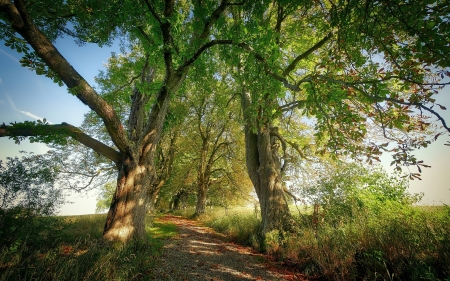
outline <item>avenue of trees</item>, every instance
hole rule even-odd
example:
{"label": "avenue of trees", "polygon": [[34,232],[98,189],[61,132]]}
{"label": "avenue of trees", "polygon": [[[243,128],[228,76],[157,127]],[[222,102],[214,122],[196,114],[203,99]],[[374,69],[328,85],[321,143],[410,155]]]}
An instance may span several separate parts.
{"label": "avenue of trees", "polygon": [[[248,1],[244,0],[194,1],[52,1],[0,0],[0,37],[6,45],[23,54],[22,65],[67,87],[68,91],[91,109],[81,128],[65,123],[53,125],[44,121],[4,124],[0,126],[0,137],[9,137],[18,142],[26,137],[58,147],[68,153],[81,145],[77,152],[109,174],[114,170],[116,178],[113,198],[110,204],[103,235],[104,240],[124,242],[146,238],[144,219],[147,209],[153,209],[163,188],[187,187],[197,196],[196,214],[204,213],[208,193],[239,194],[239,190],[253,186],[259,201],[261,213],[261,235],[277,228],[288,231],[296,227],[288,208],[286,180],[302,163],[313,162],[322,157],[379,161],[380,153],[389,152],[393,157],[392,164],[398,167],[426,165],[414,157],[412,150],[423,147],[450,131],[439,112],[446,107],[435,103],[434,95],[446,84],[440,81],[449,74],[450,4],[442,0],[395,1],[349,0]],[[78,44],[108,44],[118,38],[122,39],[125,53],[111,56],[107,71],[96,77],[100,88],[96,91],[58,51],[53,42],[62,35],[74,37]],[[93,177],[98,171],[86,169]],[[410,178],[419,177],[419,173],[411,173]]]}

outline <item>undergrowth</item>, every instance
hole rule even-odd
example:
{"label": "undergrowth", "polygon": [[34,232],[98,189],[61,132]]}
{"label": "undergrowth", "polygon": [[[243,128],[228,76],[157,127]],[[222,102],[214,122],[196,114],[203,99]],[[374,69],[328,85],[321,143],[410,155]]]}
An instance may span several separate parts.
{"label": "undergrowth", "polygon": [[[133,243],[116,247],[107,246],[101,238],[106,215],[88,215],[86,216],[60,217],[41,217],[33,218],[24,225],[15,221],[15,228],[3,233],[8,239],[2,240],[0,252],[0,280],[150,280],[149,270],[154,266],[154,258],[157,257],[163,244],[162,240],[174,235],[176,231],[175,226],[155,223],[152,224],[150,216],[147,220],[149,238],[147,242]],[[11,231],[15,233],[15,237],[10,236]],[[5,221],[4,215],[1,222]],[[9,220],[15,220],[12,216]]]}
{"label": "undergrowth", "polygon": [[243,213],[233,213],[226,215],[222,212],[212,212],[200,218],[203,222],[217,231],[226,234],[236,242],[259,249],[265,248],[267,253],[277,259],[294,264],[301,271],[312,276],[320,276],[329,280],[450,280],[450,207],[435,208],[431,210],[412,206],[407,206],[393,202],[384,202],[383,206],[373,207],[353,216],[352,219],[336,222],[335,218],[329,219],[333,214],[323,214],[321,221],[316,222],[311,212],[305,213],[297,217],[298,229],[295,233],[282,233],[278,231],[272,231],[266,235],[264,247],[259,244],[258,231],[260,222],[251,212]]}

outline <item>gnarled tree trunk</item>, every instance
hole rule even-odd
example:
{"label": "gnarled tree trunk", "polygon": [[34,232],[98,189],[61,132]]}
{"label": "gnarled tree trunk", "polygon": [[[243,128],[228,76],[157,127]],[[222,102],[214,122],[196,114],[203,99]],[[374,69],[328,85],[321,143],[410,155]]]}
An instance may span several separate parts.
{"label": "gnarled tree trunk", "polygon": [[281,168],[282,169],[280,158],[278,154],[279,145],[276,141],[276,137],[271,136],[272,125],[269,121],[262,124],[258,122],[253,122],[250,113],[246,110],[250,108],[251,102],[249,93],[243,92],[241,96],[242,107],[244,114],[244,118],[246,122],[245,127],[246,163],[249,176],[253,184],[259,200],[262,221],[260,232],[263,235],[272,230],[284,230],[288,231],[292,230],[294,222],[288,206],[283,189]]}
{"label": "gnarled tree trunk", "polygon": [[131,160],[127,159],[119,165],[119,170],[116,190],[111,203],[104,229],[103,238],[109,241],[118,241],[125,242],[129,240],[142,240],[146,238],[145,226],[146,204],[146,194],[147,188],[151,181],[151,173],[147,172],[147,168],[141,165],[137,165]]}

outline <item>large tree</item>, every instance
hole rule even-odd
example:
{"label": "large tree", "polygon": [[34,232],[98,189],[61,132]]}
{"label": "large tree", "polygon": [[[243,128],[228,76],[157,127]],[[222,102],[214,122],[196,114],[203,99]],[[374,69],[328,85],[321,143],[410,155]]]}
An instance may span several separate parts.
{"label": "large tree", "polygon": [[[78,128],[66,123],[54,125],[29,122],[17,124],[3,125],[0,130],[0,136],[19,137],[32,137],[36,140],[49,142],[57,135],[70,136],[108,158],[115,163],[118,172],[116,189],[107,218],[103,236],[105,240],[125,242],[134,239],[142,239],[146,238],[144,220],[148,186],[154,183],[154,156],[168,108],[171,96],[175,94],[186,77],[189,69],[201,55],[218,43],[213,38],[220,37],[218,24],[227,8],[236,4],[226,0],[218,2],[161,1],[157,3],[129,1],[109,2],[88,1],[84,3],[71,1],[49,2],[45,1],[1,0],[0,5],[0,23],[2,37],[10,47],[26,53],[22,63],[68,87],[70,93],[77,97],[101,118],[114,146],[109,146],[91,137]],[[130,42],[134,43],[142,55],[137,58],[129,74],[134,75],[128,84],[134,83],[136,87],[128,94],[133,100],[125,123],[112,104],[106,98],[98,94],[58,51],[53,42],[60,35],[65,33],[76,37],[82,42],[107,43],[118,32],[125,34]],[[121,79],[127,79],[127,74]]]}
{"label": "large tree", "polygon": [[[353,158],[379,161],[379,155],[389,148],[394,158],[393,164],[399,167],[406,165],[424,165],[411,153],[415,148],[424,147],[450,129],[435,108],[445,109],[443,105],[435,104],[434,96],[445,83],[439,83],[439,79],[450,75],[449,69],[450,63],[445,53],[449,51],[448,37],[450,8],[446,1],[416,1],[412,4],[398,1],[274,1],[265,7],[247,2],[245,7],[236,7],[229,18],[229,31],[235,35],[233,51],[223,48],[222,57],[229,62],[230,82],[241,95],[245,125],[247,168],[260,202],[262,217],[261,233],[276,229],[291,230],[293,222],[287,204],[283,184],[283,175],[291,158],[286,152],[288,144],[301,155],[311,151],[320,154],[347,155]],[[289,119],[293,113],[313,124],[313,129],[307,133],[314,137],[310,145],[302,145],[294,140],[285,138],[282,131],[290,126],[279,126]],[[376,128],[384,138],[384,142],[368,138],[368,128]],[[435,117],[437,126],[433,127],[430,117]],[[304,131],[296,131],[299,136],[305,135]],[[410,177],[417,177],[418,173],[412,173]]]}
{"label": "large tree", "polygon": [[[68,86],[70,92],[91,108],[101,119],[112,141],[111,146],[92,138],[79,129],[65,123],[57,125],[28,123],[5,125],[0,128],[0,136],[31,136],[40,141],[52,141],[55,135],[68,135],[103,155],[115,163],[118,173],[117,186],[105,227],[104,239],[125,241],[145,237],[144,219],[147,188],[155,183],[155,169],[153,160],[171,97],[176,94],[192,66],[206,56],[211,59],[199,65],[197,71],[205,77],[220,76],[242,97],[248,171],[260,201],[262,214],[262,233],[281,228],[289,230],[292,221],[284,196],[283,177],[289,158],[285,149],[288,143],[301,154],[307,148],[283,136],[284,127],[278,126],[291,111],[314,122],[313,144],[317,153],[347,154],[357,157],[361,155],[376,160],[381,151],[389,148],[387,143],[366,140],[368,126],[377,126],[388,141],[399,145],[394,152],[394,163],[399,165],[420,164],[410,153],[410,149],[426,146],[443,132],[437,132],[430,138],[431,127],[426,114],[438,117],[444,129],[449,130],[437,110],[433,96],[439,88],[438,75],[449,75],[449,50],[448,33],[450,29],[449,6],[445,0],[420,0],[413,3],[397,1],[316,1],[301,0],[295,1],[273,0],[232,2],[228,1],[166,1],[158,3],[127,1],[101,3],[96,1],[52,3],[51,7],[44,1],[33,2],[0,0],[1,33],[9,46],[26,53],[23,64]],[[128,56],[112,81],[118,86],[100,95],[73,69],[51,42],[61,33],[73,35],[81,41],[105,43],[115,34],[124,34],[133,46]],[[228,66],[221,71],[211,66],[220,59]],[[123,102],[113,102],[108,96],[120,94]],[[123,107],[131,97],[131,106]]]}

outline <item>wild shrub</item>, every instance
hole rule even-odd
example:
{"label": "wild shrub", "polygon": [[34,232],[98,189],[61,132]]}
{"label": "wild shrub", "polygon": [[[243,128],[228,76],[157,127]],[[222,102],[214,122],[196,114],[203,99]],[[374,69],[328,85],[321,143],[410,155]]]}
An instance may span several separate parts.
{"label": "wild shrub", "polygon": [[249,213],[233,213],[229,215],[215,217],[211,217],[207,220],[204,220],[205,224],[211,227],[217,231],[225,234],[233,241],[245,245],[254,246],[259,247],[257,236],[258,230],[260,226],[260,221],[253,214]]}
{"label": "wild shrub", "polygon": [[19,246],[22,247],[30,247],[44,243],[47,241],[54,241],[61,226],[59,220],[49,216],[55,213],[59,206],[63,203],[63,199],[61,191],[54,186],[57,172],[57,168],[53,166],[42,156],[29,153],[20,158],[7,158],[6,162],[0,161],[0,237],[0,249],[9,253],[15,254]]}
{"label": "wild shrub", "polygon": [[448,252],[448,212],[426,212],[420,208],[410,205],[420,200],[421,194],[407,194],[408,182],[397,175],[391,176],[379,169],[369,170],[350,163],[333,171],[330,176],[321,178],[317,181],[317,185],[306,189],[304,195],[318,207],[313,208],[312,214],[299,220],[303,236],[299,236],[298,251],[299,266],[306,270],[320,274],[331,280],[350,280],[360,278],[366,278],[370,280],[389,280],[393,278],[403,280],[417,280],[421,279],[436,280],[448,275],[450,265],[446,251]]}

